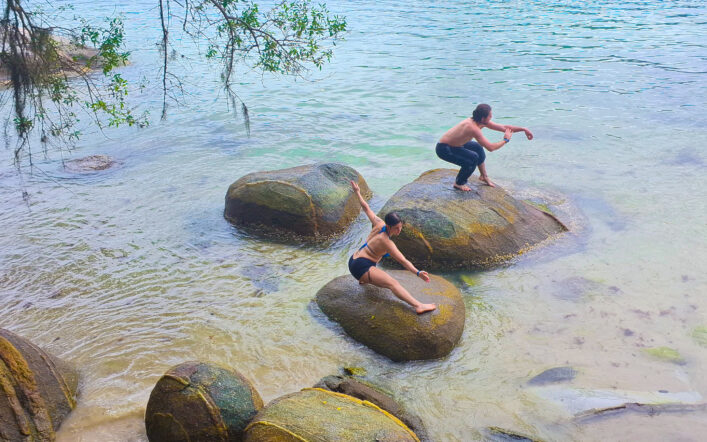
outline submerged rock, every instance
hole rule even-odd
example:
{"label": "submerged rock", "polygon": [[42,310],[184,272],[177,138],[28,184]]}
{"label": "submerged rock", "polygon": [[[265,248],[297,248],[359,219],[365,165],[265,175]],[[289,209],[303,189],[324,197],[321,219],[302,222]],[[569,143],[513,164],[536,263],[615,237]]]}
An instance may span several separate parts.
{"label": "submerged rock", "polygon": [[336,163],[324,163],[249,174],[239,179],[229,187],[225,202],[225,217],[234,224],[255,227],[257,233],[266,234],[274,229],[279,232],[288,232],[310,237],[329,236],[342,232],[357,218],[360,212],[360,206],[356,195],[351,191],[350,180],[357,182],[364,197],[368,199],[373,195],[363,177],[350,167]]}
{"label": "submerged rock", "polygon": [[339,323],[348,335],[375,351],[388,357],[394,361],[403,361],[439,358],[448,355],[458,342],[463,332],[465,316],[465,307],[459,290],[444,278],[434,275],[430,275],[431,282],[427,283],[408,271],[393,270],[388,273],[396,279],[420,302],[437,304],[437,309],[418,316],[411,306],[396,297],[391,291],[368,284],[360,285],[356,279],[349,275],[337,277],[320,289],[316,296],[316,301],[320,309],[331,319]]}
{"label": "submerged rock", "polygon": [[483,440],[486,442],[513,442],[517,441],[526,442],[540,442],[540,440],[527,435],[525,435],[501,428],[497,427],[487,427],[482,430]]}
{"label": "submerged rock", "polygon": [[55,439],[55,432],[75,406],[78,378],[76,372],[59,359],[54,358],[27,340],[5,329],[0,329],[0,440],[17,441],[47,441]]}
{"label": "submerged rock", "polygon": [[667,406],[672,405],[692,405],[701,403],[703,397],[697,392],[677,392],[673,393],[662,390],[655,392],[627,391],[615,389],[586,389],[558,386],[531,387],[527,390],[542,398],[551,401],[571,414],[577,416],[601,412],[607,410],[626,407],[627,404],[653,405]]}
{"label": "submerged rock", "polygon": [[249,442],[262,441],[294,441],[298,440],[317,441],[419,441],[415,433],[397,418],[374,404],[343,394],[320,389],[304,389],[304,390],[275,399],[256,415],[246,429],[244,440]]}
{"label": "submerged rock", "polygon": [[262,400],[253,386],[238,372],[199,362],[186,362],[169,369],[157,383],[150,395],[145,414],[145,422],[148,439],[153,442],[158,441],[170,442],[203,440],[208,441],[230,441],[241,440],[245,428],[252,418],[263,406]]}
{"label": "submerged rock", "polygon": [[67,171],[78,173],[94,172],[107,169],[116,164],[115,159],[107,155],[93,155],[64,162],[64,166]]}
{"label": "submerged rock", "polygon": [[566,227],[553,216],[511,196],[499,187],[492,188],[474,180],[470,181],[471,192],[462,192],[452,188],[457,171],[446,169],[436,169],[424,173],[414,181],[400,189],[385,205],[378,215],[384,215],[393,211],[397,212],[406,224],[394,242],[405,256],[419,267],[434,268],[448,268],[452,267],[471,268],[487,267],[509,259],[556,234],[566,231]]}
{"label": "submerged rock", "polygon": [[374,404],[384,410],[392,414],[400,420],[414,432],[420,440],[424,442],[430,440],[426,430],[422,421],[419,417],[409,412],[390,395],[379,387],[364,381],[354,379],[350,377],[332,375],[321,379],[314,387],[345,394]]}
{"label": "submerged rock", "polygon": [[526,383],[529,385],[544,385],[554,383],[568,382],[574,379],[577,373],[572,367],[568,366],[557,367],[546,370],[531,379]]}

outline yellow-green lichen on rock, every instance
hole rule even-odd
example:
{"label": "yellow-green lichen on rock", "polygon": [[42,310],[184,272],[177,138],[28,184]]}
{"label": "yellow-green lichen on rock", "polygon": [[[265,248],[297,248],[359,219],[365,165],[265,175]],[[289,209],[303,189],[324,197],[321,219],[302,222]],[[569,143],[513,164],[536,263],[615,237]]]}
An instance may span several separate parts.
{"label": "yellow-green lichen on rock", "polygon": [[664,347],[657,347],[647,348],[643,349],[643,352],[655,358],[663,361],[670,362],[680,365],[685,364],[685,361],[678,351],[672,348],[663,346]]}
{"label": "yellow-green lichen on rock", "polygon": [[489,187],[476,180],[471,180],[468,185],[473,189],[469,192],[458,191],[452,188],[457,171],[449,169],[436,169],[424,173],[414,181],[406,185],[390,198],[380,212],[379,217],[391,212],[397,212],[405,223],[403,230],[395,240],[397,246],[406,257],[417,265],[428,268],[481,268],[496,265],[524,252],[529,248],[556,234],[566,231],[566,227],[552,215],[514,198],[499,187]]}
{"label": "yellow-green lichen on rock", "polygon": [[150,396],[145,413],[145,422],[148,439],[152,442],[242,441],[243,431],[252,418],[264,405],[258,393],[248,380],[236,371],[200,362],[186,362],[169,369],[156,384]]}
{"label": "yellow-green lichen on rock", "polygon": [[360,206],[357,197],[351,190],[350,180],[357,182],[364,197],[368,199],[373,195],[362,176],[350,167],[336,163],[323,163],[270,171],[251,173],[239,179],[230,186],[226,195],[224,216],[235,225],[252,227],[256,233],[269,234],[275,232],[280,233],[290,233],[307,237],[328,237],[340,233],[348,227],[359,214]]}
{"label": "yellow-green lichen on rock", "polygon": [[416,435],[403,423],[390,413],[369,402],[343,394],[316,388],[310,388],[275,399],[256,415],[246,429],[244,440],[248,442],[273,441],[336,441],[340,442],[369,441],[419,441]]}
{"label": "yellow-green lichen on rock", "polygon": [[415,275],[406,271],[394,270],[388,273],[399,281],[419,302],[437,304],[438,309],[418,316],[410,305],[398,299],[390,290],[377,287],[369,284],[361,285],[350,275],[341,276],[332,280],[319,290],[316,296],[316,302],[320,309],[332,320],[340,324],[348,335],[377,352],[386,356],[395,361],[434,359],[445,356],[451,352],[458,342],[463,332],[465,316],[465,306],[459,290],[452,284],[441,277],[430,274],[430,282],[426,283]]}
{"label": "yellow-green lichen on rock", "polygon": [[5,329],[0,329],[0,440],[15,441],[51,441],[55,439],[55,432],[74,407],[78,381],[78,377],[75,371],[58,359],[54,358],[27,340]]}

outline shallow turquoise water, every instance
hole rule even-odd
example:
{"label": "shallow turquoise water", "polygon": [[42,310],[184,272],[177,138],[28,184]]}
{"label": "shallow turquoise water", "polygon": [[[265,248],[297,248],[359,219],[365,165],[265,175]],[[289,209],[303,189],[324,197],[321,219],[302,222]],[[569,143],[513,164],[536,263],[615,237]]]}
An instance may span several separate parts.
{"label": "shallow turquoise water", "polygon": [[[554,366],[571,365],[579,371],[574,387],[644,391],[696,392],[707,397],[707,350],[691,337],[695,327],[706,326],[707,172],[707,6],[702,2],[381,2],[327,2],[331,10],[347,15],[350,30],[331,63],[305,81],[240,72],[240,95],[250,108],[252,132],[247,138],[242,121],[230,114],[218,86],[218,68],[202,63],[190,50],[174,66],[186,75],[187,106],[172,106],[169,120],[160,123],[158,84],[135,96],[135,101],[152,109],[152,127],[87,134],[71,157],[105,152],[122,162],[114,171],[81,177],[62,171],[59,155],[52,154],[21,177],[30,197],[26,204],[8,151],[0,171],[0,226],[0,324],[82,367],[80,404],[60,431],[60,440],[143,440],[142,412],[153,383],[170,365],[194,358],[234,366],[251,379],[266,401],[307,386],[345,365],[363,366],[421,416],[435,440],[475,440],[485,426],[501,426],[548,440],[671,439],[699,440],[707,426],[705,413],[666,414],[652,417],[625,415],[590,423],[573,423],[562,409],[522,387],[527,378]],[[228,184],[248,172],[320,161],[340,161],[358,169],[376,193],[373,206],[379,209],[396,190],[429,168],[448,167],[433,154],[437,138],[482,101],[493,105],[495,121],[530,127],[537,138],[529,142],[517,134],[509,145],[487,157],[489,175],[517,196],[544,199],[571,228],[572,233],[502,268],[480,273],[444,274],[462,289],[467,305],[467,325],[459,347],[446,360],[395,365],[351,341],[319,317],[309,304],[316,291],[333,276],[346,272],[345,258],[367,232],[363,218],[332,247],[315,249],[264,242],[242,235],[222,218],[223,200]],[[158,73],[156,13],[149,2],[119,4],[115,9],[125,11],[133,63],[122,72],[133,81]],[[681,352],[685,365],[653,359],[642,350],[665,345]],[[77,11],[91,16],[111,11],[113,7],[95,8],[96,2],[77,2]]]}

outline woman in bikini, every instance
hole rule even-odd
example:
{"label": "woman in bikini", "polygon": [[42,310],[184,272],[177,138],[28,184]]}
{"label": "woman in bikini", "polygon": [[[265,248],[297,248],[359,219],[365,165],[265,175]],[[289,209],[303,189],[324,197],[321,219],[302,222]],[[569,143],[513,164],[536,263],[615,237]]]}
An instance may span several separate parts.
{"label": "woman in bikini", "polygon": [[385,255],[389,254],[405,268],[415,274],[426,282],[430,280],[427,272],[415,268],[403,255],[390,238],[401,233],[402,227],[402,222],[399,216],[393,212],[387,214],[384,221],[375,215],[361,195],[359,186],[352,180],[351,185],[358,198],[364,212],[372,223],[373,228],[367,239],[366,243],[350,257],[348,266],[351,273],[361,284],[369,283],[379,287],[391,290],[397,297],[411,305],[418,314],[436,310],[436,304],[423,304],[416,300],[399,282],[382,270],[377,268],[377,264]]}

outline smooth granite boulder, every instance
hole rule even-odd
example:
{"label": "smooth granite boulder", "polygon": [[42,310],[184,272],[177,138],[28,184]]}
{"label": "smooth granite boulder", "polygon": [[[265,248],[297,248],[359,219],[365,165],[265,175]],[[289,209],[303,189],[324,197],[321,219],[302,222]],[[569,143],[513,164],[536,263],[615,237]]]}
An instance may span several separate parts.
{"label": "smooth granite boulder", "polygon": [[345,394],[374,404],[384,410],[394,415],[416,434],[419,439],[423,442],[431,440],[421,419],[417,416],[409,412],[399,403],[393,398],[392,394],[384,390],[380,387],[371,383],[348,376],[331,375],[321,379],[314,387]]}
{"label": "smooth granite boulder", "polygon": [[54,358],[27,340],[5,329],[0,329],[0,441],[50,441],[55,439],[55,432],[66,417],[74,408],[78,382],[78,377],[75,371],[58,359]]}
{"label": "smooth granite boulder", "polygon": [[358,217],[360,210],[358,199],[351,189],[350,180],[357,182],[364,197],[368,199],[373,195],[363,177],[350,167],[336,163],[324,163],[249,174],[239,179],[229,187],[225,201],[225,217],[234,224],[255,227],[256,233],[267,234],[274,230],[278,233],[288,232],[307,237],[328,237],[342,232]]}
{"label": "smooth granite boulder", "polygon": [[432,269],[464,268],[468,269],[488,267],[509,259],[526,251],[532,246],[541,242],[556,234],[566,231],[566,227],[553,216],[513,197],[499,187],[493,188],[485,185],[478,180],[470,180],[471,191],[463,192],[452,188],[457,171],[449,169],[436,169],[424,173],[414,181],[406,185],[393,195],[380,212],[379,217],[395,210],[406,224],[400,235],[395,238],[396,245],[405,256],[418,267]]}
{"label": "smooth granite boulder", "polygon": [[335,441],[339,442],[370,441],[419,441],[416,435],[396,417],[371,403],[344,394],[313,388],[284,396],[274,400],[258,413],[246,429],[244,440],[248,442],[273,441]]}
{"label": "smooth granite boulder", "polygon": [[316,296],[316,302],[321,310],[331,319],[341,325],[348,335],[377,352],[395,361],[423,360],[439,358],[448,355],[458,342],[464,329],[465,307],[459,290],[444,278],[434,275],[430,275],[431,282],[427,283],[408,271],[395,270],[388,273],[399,281],[420,302],[437,304],[437,309],[419,316],[411,306],[396,297],[391,291],[368,284],[360,285],[356,279],[349,275],[337,277],[320,289]]}
{"label": "smooth granite boulder", "polygon": [[145,416],[146,433],[150,441],[178,442],[199,441],[238,441],[242,440],[244,430],[250,421],[263,406],[262,398],[248,380],[235,371],[199,362],[185,362],[170,369],[159,380],[151,393],[147,406]]}

